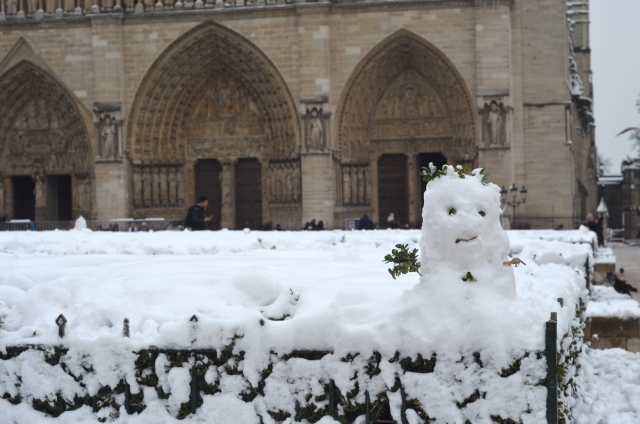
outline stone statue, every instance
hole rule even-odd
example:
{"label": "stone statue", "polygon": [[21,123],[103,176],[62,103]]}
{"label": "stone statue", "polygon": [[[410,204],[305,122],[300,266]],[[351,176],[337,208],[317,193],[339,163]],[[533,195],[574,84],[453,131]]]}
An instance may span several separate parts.
{"label": "stone statue", "polygon": [[177,199],[178,203],[177,206],[183,206],[184,204],[184,177],[183,173],[180,168],[176,168],[177,190]]}
{"label": "stone statue", "polygon": [[222,202],[222,206],[227,208],[232,206],[231,193],[231,176],[230,165],[228,166],[223,166],[223,170],[219,174],[219,178],[221,186]]}
{"label": "stone statue", "polygon": [[1,173],[0,176],[0,217],[6,217],[5,213],[4,196],[4,177]]}
{"label": "stone statue", "polygon": [[104,119],[103,127],[101,132],[102,142],[102,159],[110,159],[115,157],[115,128],[111,118],[108,114]]}
{"label": "stone statue", "polygon": [[358,167],[357,173],[358,179],[358,204],[363,205],[365,202],[365,182],[364,167]]}
{"label": "stone statue", "polygon": [[351,193],[351,204],[357,204],[358,194],[358,182],[357,167],[355,166],[350,167]]}
{"label": "stone statue", "polygon": [[488,126],[490,142],[490,145],[494,146],[500,144],[500,139],[502,127],[502,122],[503,120],[501,114],[500,109],[496,101],[492,101],[489,108],[490,108],[488,116],[486,121]]}
{"label": "stone statue", "polygon": [[7,8],[7,15],[10,16],[15,15],[17,12],[17,0],[7,0],[6,6]]}
{"label": "stone statue", "polygon": [[176,188],[177,190],[176,183],[176,175],[175,171],[172,167],[168,173],[168,202],[170,206],[174,206],[176,203]]}
{"label": "stone statue", "polygon": [[152,185],[150,167],[144,167],[142,175],[143,189],[143,207],[151,207],[151,197]]}
{"label": "stone statue", "polygon": [[142,177],[140,168],[134,169],[133,178],[133,199],[134,207],[140,207],[142,204]]}
{"label": "stone statue", "polygon": [[27,12],[30,16],[35,14],[38,9],[37,2],[37,0],[27,0]]}
{"label": "stone statue", "polygon": [[294,200],[296,203],[299,199],[301,195],[301,175],[300,168],[297,163],[295,164],[294,165],[293,173],[294,195]]}
{"label": "stone statue", "polygon": [[290,203],[293,199],[294,192],[293,191],[293,175],[292,170],[288,165],[285,170],[285,182],[286,200]]}
{"label": "stone statue", "polygon": [[314,108],[311,112],[308,126],[308,130],[307,149],[315,149],[319,150],[324,149],[324,145],[323,132],[322,122],[318,111]]}
{"label": "stone statue", "polygon": [[351,183],[350,170],[348,166],[344,166],[342,170],[343,174],[343,205],[347,205],[351,204]]}

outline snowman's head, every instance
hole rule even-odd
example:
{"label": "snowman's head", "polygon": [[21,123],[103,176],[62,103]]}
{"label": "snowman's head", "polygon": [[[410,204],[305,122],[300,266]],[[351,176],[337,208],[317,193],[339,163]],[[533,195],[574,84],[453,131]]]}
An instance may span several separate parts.
{"label": "snowman's head", "polygon": [[464,263],[466,267],[490,265],[503,267],[502,262],[509,249],[508,240],[500,224],[500,198],[499,187],[491,183],[483,183],[483,177],[478,170],[473,171],[473,175],[466,175],[456,172],[450,165],[444,174],[430,181],[424,195],[422,242],[423,249],[421,263],[447,262]]}

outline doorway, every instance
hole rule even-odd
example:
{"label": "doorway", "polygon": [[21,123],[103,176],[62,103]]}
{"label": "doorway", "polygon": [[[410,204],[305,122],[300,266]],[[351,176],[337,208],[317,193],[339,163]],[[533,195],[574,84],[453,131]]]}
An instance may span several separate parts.
{"label": "doorway", "polygon": [[13,219],[28,219],[34,221],[35,219],[35,183],[31,176],[18,176],[12,177],[13,193],[13,202],[14,208],[13,215]]}
{"label": "doorway", "polygon": [[[407,157],[403,154],[387,154],[380,157],[378,164],[378,196],[379,208],[378,223],[380,228],[388,228],[391,226],[396,226],[401,227],[409,223],[408,212]],[[395,223],[391,224],[387,219],[392,212],[395,218]]]}
{"label": "doorway", "polygon": [[[420,153],[418,156],[418,176],[420,183],[420,191],[419,195],[420,199],[420,204],[421,206],[420,211],[422,211],[424,204],[424,193],[426,189],[426,184],[420,175],[423,167],[428,167],[430,163],[434,163],[433,164],[439,171],[443,166],[447,164],[445,156],[439,152],[433,153]],[[420,221],[422,216],[422,213],[420,213]]]}
{"label": "doorway", "polygon": [[255,158],[239,159],[235,166],[235,205],[236,229],[250,228],[251,230],[255,230],[259,229],[262,223],[262,208],[261,163]]}
{"label": "doorway", "polygon": [[72,220],[72,181],[70,175],[47,176],[47,205],[48,215],[47,219],[50,221],[68,221]]}
{"label": "doorway", "polygon": [[208,198],[209,204],[206,213],[207,216],[213,216],[207,228],[214,230],[219,230],[221,226],[222,192],[219,176],[222,168],[218,160],[212,159],[198,161],[195,167],[195,180],[196,202],[199,197],[204,196]]}

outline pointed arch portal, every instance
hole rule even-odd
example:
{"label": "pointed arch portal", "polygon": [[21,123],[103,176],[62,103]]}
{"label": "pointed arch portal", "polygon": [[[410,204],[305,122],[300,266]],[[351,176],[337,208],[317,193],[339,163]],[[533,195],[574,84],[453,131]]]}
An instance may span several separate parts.
{"label": "pointed arch portal", "polygon": [[[245,38],[231,30],[213,23],[205,23],[187,32],[166,49],[151,67],[141,84],[135,99],[130,118],[129,142],[133,167],[132,207],[134,215],[162,214],[166,216],[183,216],[186,205],[200,195],[195,189],[209,185],[220,185],[214,191],[220,194],[219,211],[212,211],[221,220],[212,227],[235,228],[237,216],[254,226],[273,219],[290,228],[298,226],[301,218],[300,183],[291,181],[300,178],[300,132],[295,104],[281,75],[265,54]],[[260,202],[250,204],[263,206],[250,210],[235,210],[246,204],[237,200],[235,178],[242,178],[243,166],[250,159],[254,165],[253,178],[260,182]],[[199,161],[216,160],[221,166],[215,177],[204,181],[200,176],[214,173],[193,172]],[[291,182],[286,193],[276,193],[275,185],[283,186],[285,181]]]}
{"label": "pointed arch portal", "polygon": [[71,220],[81,215],[87,218],[94,217],[92,196],[94,176],[90,139],[83,119],[70,94],[46,71],[28,61],[23,60],[4,73],[0,78],[0,215],[5,215],[11,218],[25,218],[35,220]]}
{"label": "pointed arch portal", "polygon": [[[463,78],[449,59],[436,47],[410,31],[400,30],[381,42],[371,50],[355,69],[345,86],[337,111],[337,158],[338,203],[342,208],[344,216],[336,216],[336,221],[370,208],[381,227],[419,223],[421,210],[419,169],[425,158],[434,157],[441,161],[443,157],[449,163],[473,166],[476,160],[476,121],[472,97]],[[392,211],[395,216],[395,222],[386,221]]]}

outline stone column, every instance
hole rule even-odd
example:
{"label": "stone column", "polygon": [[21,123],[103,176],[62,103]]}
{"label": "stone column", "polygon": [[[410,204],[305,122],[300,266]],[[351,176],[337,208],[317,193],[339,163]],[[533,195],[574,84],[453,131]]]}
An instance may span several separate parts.
{"label": "stone column", "polygon": [[235,226],[235,217],[233,189],[233,161],[230,159],[221,159],[220,162],[222,166],[222,170],[219,175],[221,187],[222,200],[221,215],[221,228],[226,228],[233,229]]}
{"label": "stone column", "polygon": [[369,217],[380,226],[379,217],[379,205],[378,174],[378,161],[381,155],[379,154],[372,154],[371,159],[370,167],[371,189],[371,206],[373,209],[373,216]]}
{"label": "stone column", "polygon": [[38,173],[33,176],[32,177],[35,182],[35,221],[44,221],[48,219],[47,194],[46,180],[46,176],[42,173]]}
{"label": "stone column", "polygon": [[0,217],[8,217],[8,214],[5,208],[5,201],[4,203],[5,195],[5,178],[3,174],[0,174]]}
{"label": "stone column", "polygon": [[417,201],[419,198],[420,184],[417,184],[418,180],[417,157],[415,153],[408,152],[407,157],[407,168],[409,204],[408,207],[409,223],[412,224],[419,221],[420,213],[420,203],[422,202]]}

